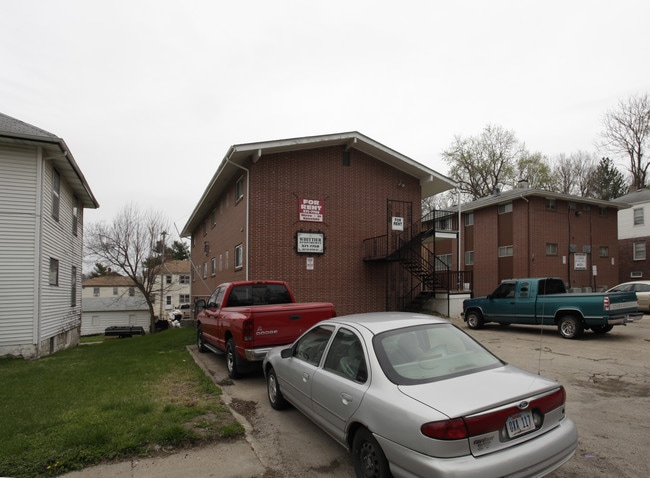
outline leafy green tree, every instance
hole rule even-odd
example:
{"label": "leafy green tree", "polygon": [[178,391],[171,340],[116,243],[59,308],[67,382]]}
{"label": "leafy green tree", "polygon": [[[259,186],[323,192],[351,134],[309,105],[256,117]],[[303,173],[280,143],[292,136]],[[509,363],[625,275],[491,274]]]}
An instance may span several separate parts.
{"label": "leafy green tree", "polygon": [[107,275],[110,271],[110,269],[100,263],[95,263],[95,266],[89,277],[91,278],[103,276]]}
{"label": "leafy green tree", "polygon": [[177,240],[175,240],[172,245],[170,249],[171,256],[175,260],[188,260],[190,257],[190,253],[189,246],[184,242]]}
{"label": "leafy green tree", "polygon": [[598,199],[609,200],[619,197],[628,193],[629,188],[624,176],[616,167],[611,159],[607,157],[603,157],[593,172],[590,179],[591,187],[591,196]]}
{"label": "leafy green tree", "polygon": [[650,99],[647,94],[629,97],[626,101],[619,101],[618,107],[606,113],[603,119],[603,130],[601,134],[601,146],[610,152],[627,158],[629,162],[629,171],[632,175],[634,189],[641,189],[645,187],[650,163],[645,154],[650,144]]}
{"label": "leafy green tree", "polygon": [[517,165],[516,169],[519,179],[528,181],[529,187],[535,189],[550,191],[555,191],[557,188],[557,182],[553,174],[552,168],[547,159],[541,153],[538,152],[530,154],[523,154],[521,158],[517,161]]}
{"label": "leafy green tree", "polygon": [[450,167],[449,174],[453,180],[458,181],[460,191],[473,200],[490,195],[496,189],[505,186],[514,186],[518,180],[517,169],[519,161],[527,156],[524,145],[517,140],[514,133],[499,126],[487,125],[479,136],[464,138],[457,136],[450,147],[441,154]]}

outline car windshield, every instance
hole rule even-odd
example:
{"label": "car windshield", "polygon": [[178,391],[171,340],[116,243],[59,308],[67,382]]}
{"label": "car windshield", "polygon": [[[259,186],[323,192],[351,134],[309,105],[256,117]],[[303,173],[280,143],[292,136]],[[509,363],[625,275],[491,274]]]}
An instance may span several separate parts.
{"label": "car windshield", "polygon": [[373,344],[377,357],[386,376],[396,385],[408,385],[431,382],[501,366],[505,364],[468,335],[450,324],[429,324],[422,326],[402,328],[381,333],[374,337]]}

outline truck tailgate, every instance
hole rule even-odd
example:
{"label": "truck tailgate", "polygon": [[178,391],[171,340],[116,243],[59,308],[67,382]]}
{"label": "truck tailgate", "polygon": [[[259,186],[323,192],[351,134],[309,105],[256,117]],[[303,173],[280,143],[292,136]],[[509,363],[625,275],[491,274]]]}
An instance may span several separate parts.
{"label": "truck tailgate", "polygon": [[290,303],[286,304],[270,305],[236,308],[228,308],[233,311],[239,309],[253,318],[253,341],[251,345],[255,348],[289,344],[310,327],[318,322],[335,316],[334,308],[331,303]]}

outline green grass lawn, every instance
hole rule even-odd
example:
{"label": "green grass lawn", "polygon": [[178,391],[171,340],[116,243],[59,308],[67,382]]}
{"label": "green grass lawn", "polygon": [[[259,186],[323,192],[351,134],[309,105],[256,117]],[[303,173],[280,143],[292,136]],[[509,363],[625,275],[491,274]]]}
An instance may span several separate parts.
{"label": "green grass lawn", "polygon": [[193,361],[185,346],[194,342],[195,332],[192,328],[175,328],[157,334],[123,339],[100,337],[98,341],[33,361],[18,359],[0,359],[0,476],[24,477],[53,476],[108,460],[155,454],[162,447],[181,447],[227,439],[244,434],[243,428],[220,402],[220,390]]}

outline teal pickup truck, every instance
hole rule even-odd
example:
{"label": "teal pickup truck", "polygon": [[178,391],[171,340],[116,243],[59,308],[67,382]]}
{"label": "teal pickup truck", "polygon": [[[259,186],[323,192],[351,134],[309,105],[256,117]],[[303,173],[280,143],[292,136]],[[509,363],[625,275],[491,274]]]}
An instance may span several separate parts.
{"label": "teal pickup truck", "polygon": [[463,318],[470,329],[478,329],[490,321],[505,325],[518,324],[556,325],[562,337],[569,339],[579,338],[587,328],[595,333],[604,334],[608,332],[616,325],[621,325],[641,319],[644,313],[638,312],[637,295],[633,292],[580,293],[567,293],[564,283],[560,278],[527,278],[502,281],[493,293],[485,297],[468,299],[463,302]]}

